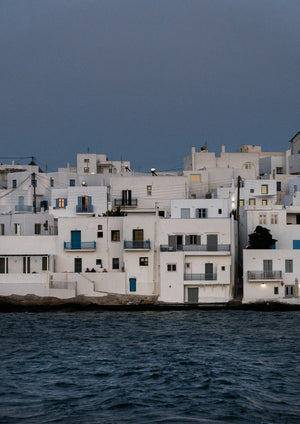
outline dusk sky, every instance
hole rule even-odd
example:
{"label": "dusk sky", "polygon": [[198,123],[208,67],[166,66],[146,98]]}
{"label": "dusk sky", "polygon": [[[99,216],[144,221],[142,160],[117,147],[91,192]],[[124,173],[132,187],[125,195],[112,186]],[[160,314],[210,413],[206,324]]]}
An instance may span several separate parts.
{"label": "dusk sky", "polygon": [[206,143],[209,150],[219,154],[223,143],[228,151],[234,151],[242,144],[261,144],[264,151],[283,151],[290,146],[289,140],[300,130],[300,0],[0,0],[0,162],[11,162],[3,158],[34,155],[44,170],[54,171],[68,162],[75,165],[76,153],[105,153],[111,160],[130,160],[133,170],[148,171],[153,166],[158,170],[181,169],[183,156],[189,154],[192,146],[199,148]]}

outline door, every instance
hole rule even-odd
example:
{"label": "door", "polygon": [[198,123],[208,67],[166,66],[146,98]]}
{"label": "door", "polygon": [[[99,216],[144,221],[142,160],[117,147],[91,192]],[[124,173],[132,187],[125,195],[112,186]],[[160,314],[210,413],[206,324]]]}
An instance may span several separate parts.
{"label": "door", "polygon": [[194,303],[198,303],[198,288],[196,287],[194,288],[190,288],[186,289],[188,290],[188,302]]}
{"label": "door", "polygon": [[272,268],[272,260],[263,260],[263,277],[267,279],[272,278],[273,271]]}
{"label": "door", "polygon": [[81,231],[71,231],[71,249],[80,249],[81,247]]}
{"label": "door", "polygon": [[6,257],[1,257],[0,260],[0,274],[8,273],[8,258]]}
{"label": "door", "polygon": [[142,248],[143,246],[144,235],[143,234],[143,229],[134,229],[133,232],[133,247],[138,248]]}
{"label": "door", "polygon": [[122,206],[131,206],[131,200],[132,198],[131,194],[131,190],[122,190]]}
{"label": "door", "polygon": [[129,288],[130,292],[136,292],[136,278],[130,278],[129,281]]}
{"label": "door", "polygon": [[82,271],[82,258],[74,258],[74,272],[77,273],[83,272]]}
{"label": "door", "polygon": [[213,264],[211,263],[205,263],[205,280],[213,280]]}
{"label": "door", "polygon": [[208,234],[207,237],[207,251],[217,251],[218,249],[218,235],[216,234]]}
{"label": "door", "polygon": [[181,219],[189,219],[190,217],[190,208],[181,208]]}

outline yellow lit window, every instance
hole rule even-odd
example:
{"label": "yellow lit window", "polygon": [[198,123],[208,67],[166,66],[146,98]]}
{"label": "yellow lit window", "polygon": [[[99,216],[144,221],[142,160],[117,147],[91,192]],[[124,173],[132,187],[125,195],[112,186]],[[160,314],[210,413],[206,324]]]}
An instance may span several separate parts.
{"label": "yellow lit window", "polygon": [[190,177],[190,182],[201,182],[201,175],[199,174],[191,174]]}

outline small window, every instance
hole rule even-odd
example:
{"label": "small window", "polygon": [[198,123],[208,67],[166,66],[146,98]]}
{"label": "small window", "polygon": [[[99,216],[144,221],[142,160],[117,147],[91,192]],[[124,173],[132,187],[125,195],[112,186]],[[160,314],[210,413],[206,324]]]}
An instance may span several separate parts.
{"label": "small window", "polygon": [[48,269],[48,258],[47,256],[43,256],[42,259],[42,271],[47,271]]}
{"label": "small window", "polygon": [[172,272],[176,271],[176,264],[167,264],[167,271]]}
{"label": "small window", "polygon": [[190,182],[201,182],[201,175],[199,174],[191,174],[190,177]]}
{"label": "small window", "polygon": [[112,230],[111,233],[111,241],[120,241],[120,230]]}
{"label": "small window", "polygon": [[89,163],[89,159],[87,158],[85,158],[84,161],[85,163]]}
{"label": "small window", "polygon": [[96,259],[96,265],[102,266],[102,259]]}
{"label": "small window", "polygon": [[98,225],[98,230],[102,230],[102,225]]}
{"label": "small window", "polygon": [[112,269],[119,269],[119,258],[112,258]]}
{"label": "small window", "polygon": [[271,214],[270,219],[270,223],[273,224],[277,224],[278,222],[278,215],[276,214]]}
{"label": "small window", "polygon": [[218,209],[218,214],[222,214],[222,209]]}
{"label": "small window", "polygon": [[266,199],[263,199],[262,202],[262,206],[267,206],[268,203]]}
{"label": "small window", "polygon": [[266,184],[262,184],[261,187],[261,194],[268,194],[268,185]]}
{"label": "small window", "polygon": [[147,195],[150,196],[152,195],[152,186],[151,185],[147,185]]}
{"label": "small window", "polygon": [[250,189],[250,193],[254,193],[254,189],[252,189],[254,188]]}
{"label": "small window", "polygon": [[41,225],[40,223],[36,223],[35,226],[35,234],[37,235],[41,234]]}
{"label": "small window", "polygon": [[148,266],[148,257],[140,257],[139,260],[139,265],[142,266]]}
{"label": "small window", "polygon": [[89,173],[89,169],[90,171],[89,167],[84,167],[84,173]]}
{"label": "small window", "polygon": [[256,204],[255,198],[250,198],[249,201],[249,205],[253,206],[254,205]]}
{"label": "small window", "polygon": [[17,236],[18,232],[19,234],[20,224],[15,223],[14,226],[14,232]]}
{"label": "small window", "polygon": [[279,293],[279,288],[278,287],[274,287],[274,295],[278,295]]}
{"label": "small window", "polygon": [[158,216],[160,217],[164,217],[165,215],[165,211],[161,210],[158,211]]}
{"label": "small window", "polygon": [[2,222],[0,225],[0,235],[4,235],[5,233],[5,226]]}
{"label": "small window", "polygon": [[240,199],[239,204],[240,207],[243,207],[244,205],[244,199]]}
{"label": "small window", "polygon": [[285,262],[285,272],[288,273],[292,273],[293,271],[293,260],[289,259],[286,259]]}
{"label": "small window", "polygon": [[206,218],[207,216],[207,209],[201,208],[200,209],[196,209],[196,218]]}
{"label": "small window", "polygon": [[259,224],[262,225],[266,225],[266,214],[260,214],[259,217]]}
{"label": "small window", "polygon": [[54,179],[52,178],[50,178],[50,186],[53,187],[54,187]]}
{"label": "small window", "polygon": [[66,208],[67,204],[67,199],[62,198],[58,198],[57,200],[56,198],[56,208]]}
{"label": "small window", "polygon": [[276,167],[276,174],[283,174],[283,167]]}
{"label": "small window", "polygon": [[281,182],[279,181],[277,181],[276,186],[277,191],[281,191]]}
{"label": "small window", "polygon": [[102,231],[98,231],[97,234],[97,238],[103,238],[103,232]]}
{"label": "small window", "polygon": [[196,199],[196,194],[191,194],[191,199]]}
{"label": "small window", "polygon": [[69,182],[69,186],[73,187],[74,185],[75,187],[75,179],[70,179]]}
{"label": "small window", "polygon": [[225,266],[221,266],[221,270],[224,271],[225,271]]}
{"label": "small window", "polygon": [[17,180],[15,179],[13,180],[12,181],[12,188],[17,188]]}

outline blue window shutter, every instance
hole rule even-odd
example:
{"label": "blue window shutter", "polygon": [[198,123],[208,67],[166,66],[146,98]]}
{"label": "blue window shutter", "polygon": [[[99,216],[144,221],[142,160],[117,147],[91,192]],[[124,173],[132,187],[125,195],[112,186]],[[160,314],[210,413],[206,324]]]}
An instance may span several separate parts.
{"label": "blue window shutter", "polygon": [[78,196],[78,204],[77,202],[79,209],[81,206],[81,196]]}
{"label": "blue window shutter", "polygon": [[60,207],[59,206],[59,200],[57,197],[56,202],[56,208]]}
{"label": "blue window shutter", "polygon": [[300,249],[300,240],[293,240],[293,249]]}
{"label": "blue window shutter", "polygon": [[67,204],[67,198],[65,198],[64,201],[64,205],[66,208]]}
{"label": "blue window shutter", "polygon": [[88,209],[90,210],[92,206],[92,196],[88,196]]}

